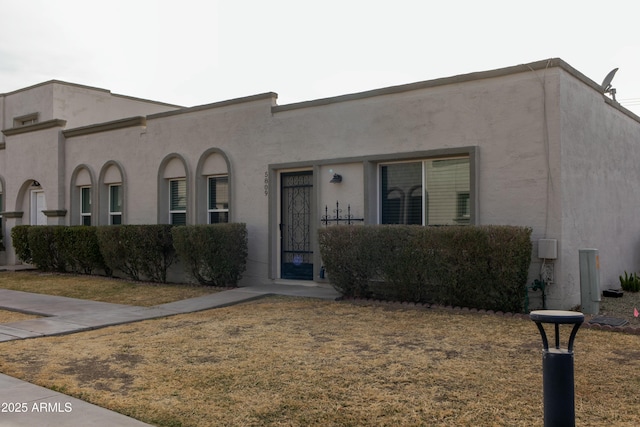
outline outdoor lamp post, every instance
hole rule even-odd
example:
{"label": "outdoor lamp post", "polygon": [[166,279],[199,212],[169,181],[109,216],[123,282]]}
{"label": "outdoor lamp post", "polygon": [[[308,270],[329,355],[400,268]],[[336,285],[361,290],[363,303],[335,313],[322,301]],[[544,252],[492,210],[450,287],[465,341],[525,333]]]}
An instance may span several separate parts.
{"label": "outdoor lamp post", "polygon": [[[530,319],[536,323],[542,337],[543,345],[543,387],[544,427],[575,427],[575,422],[574,370],[573,342],[580,326],[584,320],[584,315],[578,312],[554,310],[539,310],[530,312]],[[567,348],[565,349],[560,348],[559,324],[574,324],[573,328],[569,338]],[[548,340],[542,323],[554,324],[555,332],[555,347],[549,348]]]}

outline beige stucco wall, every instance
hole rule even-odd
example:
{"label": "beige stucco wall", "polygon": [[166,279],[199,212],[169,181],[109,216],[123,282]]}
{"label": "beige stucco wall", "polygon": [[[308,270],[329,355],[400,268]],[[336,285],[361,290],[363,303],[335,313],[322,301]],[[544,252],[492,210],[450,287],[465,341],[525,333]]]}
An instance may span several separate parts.
{"label": "beige stucco wall", "polygon": [[89,124],[100,123],[133,116],[146,115],[178,109],[177,106],[113,94],[106,90],[76,85],[59,83],[52,83],[52,118],[64,118],[67,122],[67,129],[83,126]]}
{"label": "beige stucco wall", "polygon": [[23,116],[34,113],[39,113],[39,121],[44,121],[56,118],[53,114],[54,108],[52,101],[54,88],[54,84],[44,84],[35,86],[25,90],[21,90],[1,95],[4,100],[4,105],[2,111],[2,129],[12,128],[14,118]]}
{"label": "beige stucco wall", "polygon": [[[277,236],[277,218],[269,220],[269,199],[277,198],[278,180],[270,183],[271,192],[265,195],[265,178],[271,169],[281,170],[312,169],[316,175],[316,219],[318,224],[325,205],[331,210],[338,199],[344,210],[350,203],[355,217],[369,216],[369,222],[377,222],[377,212],[366,209],[365,197],[376,198],[377,182],[369,183],[369,190],[365,190],[365,163],[380,156],[393,160],[412,153],[472,146],[478,146],[477,183],[478,193],[477,222],[484,224],[514,224],[534,227],[534,238],[544,235],[547,161],[544,140],[546,133],[543,123],[543,93],[538,76],[529,71],[504,77],[435,87],[303,108],[293,108],[272,112],[274,100],[268,96],[232,104],[198,109],[179,114],[160,114],[148,118],[146,128],[130,128],[71,138],[66,143],[66,176],[70,175],[77,164],[86,164],[98,173],[107,161],[116,161],[123,165],[127,179],[126,192],[128,223],[153,222],[157,215],[160,165],[169,153],[180,155],[192,180],[195,168],[206,149],[217,148],[227,155],[231,165],[232,187],[231,220],[248,223],[250,242],[249,264],[245,282],[267,280],[277,275],[277,248],[268,239]],[[557,99],[559,71],[547,70],[547,98]],[[189,187],[189,210],[196,209],[195,185]],[[329,184],[331,169],[343,175],[343,183]],[[554,106],[550,104],[546,109],[553,115]]]}
{"label": "beige stucco wall", "polygon": [[54,119],[62,119],[67,121],[67,129],[139,115],[145,115],[178,109],[178,106],[114,94],[107,90],[80,85],[57,81],[50,81],[5,94],[0,94],[1,110],[0,129],[6,129],[14,127],[12,119],[38,112],[38,121],[42,122]]}
{"label": "beige stucco wall", "polygon": [[[0,166],[10,194],[16,199],[16,180],[39,179],[45,189],[59,182],[62,188],[46,196],[60,201],[58,208],[70,212],[62,219],[70,224],[78,201],[72,197],[74,187],[90,178],[94,181],[94,223],[105,223],[106,186],[98,185],[98,177],[115,175],[114,164],[123,171],[126,224],[166,222],[168,216],[166,178],[184,174],[188,184],[188,221],[201,223],[205,196],[203,182],[207,174],[229,171],[231,192],[230,221],[247,223],[249,234],[249,261],[243,284],[264,283],[278,277],[279,174],[284,171],[311,170],[314,175],[314,223],[320,226],[325,205],[332,215],[337,199],[344,214],[349,203],[354,216],[372,224],[378,222],[378,163],[473,152],[471,184],[474,223],[532,226],[534,245],[530,279],[537,278],[540,267],[535,244],[539,238],[559,239],[559,259],[554,261],[555,282],[549,290],[549,307],[566,309],[580,301],[577,284],[577,247],[592,246],[601,248],[603,282],[608,283],[621,267],[631,270],[640,248],[628,238],[623,246],[615,243],[629,230],[634,233],[632,212],[619,215],[613,220],[603,216],[608,206],[623,206],[622,195],[632,193],[637,172],[614,172],[617,166],[634,171],[631,158],[620,153],[633,153],[633,136],[639,126],[636,120],[605,104],[596,90],[563,69],[555,66],[534,71],[524,66],[505,72],[449,79],[437,83],[385,89],[367,94],[278,107],[274,93],[173,112],[153,114],[137,125],[70,137],[55,146],[54,129],[12,136],[5,150],[0,150]],[[80,100],[77,104],[101,104],[100,96],[93,98],[76,87],[57,87],[55,110],[79,121],[96,120],[98,108],[90,114],[73,108],[68,100]],[[16,170],[38,151],[30,172]],[[611,154],[601,140],[614,141],[622,149]],[[344,176],[341,184],[330,184],[331,170]],[[618,191],[611,194],[612,177],[620,182]],[[61,170],[61,174],[33,174],[43,170]],[[593,171],[586,182],[581,178],[585,168]],[[596,200],[580,196],[596,191]]]}
{"label": "beige stucco wall", "polygon": [[[3,190],[4,210],[13,213],[4,217],[4,239],[6,246],[10,245],[10,230],[14,225],[31,222],[31,194],[33,180],[41,182],[46,202],[46,208],[52,211],[46,219],[48,224],[61,224],[70,223],[72,217],[69,213],[69,206],[74,194],[70,189],[69,182],[72,172],[79,164],[68,165],[66,143],[60,131],[66,128],[78,127],[105,121],[124,118],[134,115],[143,115],[175,110],[177,106],[111,94],[106,90],[55,81],[49,81],[41,84],[0,95],[0,130],[15,128],[14,118],[37,113],[37,123],[59,120],[59,124],[39,130],[30,131],[0,138],[0,177],[6,184]],[[8,263],[16,263],[12,250],[3,255]]]}
{"label": "beige stucco wall", "polygon": [[[357,218],[362,219],[364,216],[364,190],[363,186],[364,174],[362,162],[354,162],[356,163],[330,164],[319,166],[318,173],[319,199],[318,206],[321,215],[325,215],[325,207],[326,213],[330,220],[338,215],[346,220],[350,208],[352,218]],[[338,183],[331,183],[334,174],[339,174],[342,178],[342,182]],[[335,212],[336,208],[336,202],[339,202],[338,208],[341,212]],[[362,222],[354,221],[354,223],[362,224]]]}
{"label": "beige stucco wall", "polygon": [[604,96],[594,91],[580,90],[579,83],[565,76],[562,80],[561,115],[562,139],[562,178],[556,185],[562,192],[562,231],[559,252],[564,264],[561,274],[564,282],[565,299],[580,303],[579,248],[596,248],[599,252],[601,289],[620,288],[618,277],[622,272],[640,271],[640,224],[637,213],[640,207],[640,169],[637,162],[640,157],[640,127],[636,118],[606,104]]}
{"label": "beige stucco wall", "polygon": [[59,126],[53,128],[12,136],[2,153],[8,159],[2,172],[6,185],[4,190],[5,202],[5,211],[21,211],[25,213],[23,218],[28,224],[29,204],[29,188],[34,180],[40,182],[44,191],[48,209],[60,209],[59,205],[64,205],[64,176],[61,172],[64,168],[64,155]]}

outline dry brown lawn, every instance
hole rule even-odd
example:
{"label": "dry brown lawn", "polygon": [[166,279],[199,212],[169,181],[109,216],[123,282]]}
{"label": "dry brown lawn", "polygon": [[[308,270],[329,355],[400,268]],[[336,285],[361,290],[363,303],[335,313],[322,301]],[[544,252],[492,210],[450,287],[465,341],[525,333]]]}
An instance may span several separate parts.
{"label": "dry brown lawn", "polygon": [[0,324],[14,322],[36,318],[40,317],[38,316],[32,315],[18,312],[0,309]]}
{"label": "dry brown lawn", "polygon": [[[409,425],[436,426],[542,426],[541,341],[535,325],[529,320],[474,313],[418,309],[394,305],[372,305],[278,297],[272,297],[242,305],[119,326],[64,336],[0,343],[0,372],[73,395],[159,426],[386,426]],[[579,331],[575,348],[577,426],[640,426],[640,336],[586,329]]]}
{"label": "dry brown lawn", "polygon": [[0,272],[0,288],[37,293],[98,301],[112,303],[142,306],[151,306],[209,294],[221,290],[216,288],[192,285],[162,284],[135,282],[98,276],[52,273],[43,273],[36,271],[19,271],[15,272]]}

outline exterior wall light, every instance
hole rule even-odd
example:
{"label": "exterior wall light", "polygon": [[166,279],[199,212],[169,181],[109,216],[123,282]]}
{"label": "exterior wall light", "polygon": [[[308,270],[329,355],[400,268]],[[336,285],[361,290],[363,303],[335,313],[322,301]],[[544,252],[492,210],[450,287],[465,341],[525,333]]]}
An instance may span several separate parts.
{"label": "exterior wall light", "polygon": [[341,183],[342,181],[342,175],[335,173],[334,173],[332,178],[330,181],[330,183]]}

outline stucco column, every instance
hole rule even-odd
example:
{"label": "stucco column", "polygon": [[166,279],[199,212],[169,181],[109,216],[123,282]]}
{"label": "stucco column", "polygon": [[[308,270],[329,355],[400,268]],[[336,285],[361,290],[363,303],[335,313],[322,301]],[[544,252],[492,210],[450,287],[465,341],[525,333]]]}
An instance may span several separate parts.
{"label": "stucco column", "polygon": [[3,215],[4,227],[3,244],[5,248],[4,257],[4,265],[12,265],[21,264],[21,261],[17,259],[12,243],[11,235],[11,231],[14,226],[21,225],[22,223],[23,212],[19,211],[14,212],[4,212]]}

